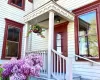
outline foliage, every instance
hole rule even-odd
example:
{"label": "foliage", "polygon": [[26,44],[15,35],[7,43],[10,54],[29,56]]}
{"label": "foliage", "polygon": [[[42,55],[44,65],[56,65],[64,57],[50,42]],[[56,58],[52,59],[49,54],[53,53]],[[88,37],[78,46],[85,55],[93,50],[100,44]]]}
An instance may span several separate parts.
{"label": "foliage", "polygon": [[2,75],[1,75],[3,71],[3,68],[0,67],[0,80],[2,80]]}
{"label": "foliage", "polygon": [[39,76],[39,73],[43,64],[42,63],[42,57],[38,55],[29,55],[25,57],[25,58],[18,60],[15,58],[13,58],[9,61],[11,62],[5,63],[7,64],[2,65],[3,70],[4,69],[2,73],[2,77],[9,77],[10,75],[10,80],[26,80],[28,76]]}
{"label": "foliage", "polygon": [[37,24],[33,26],[32,25],[28,32],[27,36],[30,36],[28,35],[32,32],[36,33],[42,37],[43,38],[45,38],[45,36],[41,33],[45,30],[42,30],[41,26],[40,26]]}

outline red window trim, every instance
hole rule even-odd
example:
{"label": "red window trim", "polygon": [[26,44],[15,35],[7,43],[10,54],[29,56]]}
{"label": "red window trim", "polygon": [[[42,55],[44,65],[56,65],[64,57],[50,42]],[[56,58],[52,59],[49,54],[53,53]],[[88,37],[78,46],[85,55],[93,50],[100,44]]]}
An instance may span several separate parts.
{"label": "red window trim", "polygon": [[[78,56],[79,54],[79,46],[78,33],[78,16],[85,13],[95,10],[96,10],[96,16],[97,22],[97,26],[98,40],[98,47],[99,55],[99,59],[94,59],[94,58],[91,60],[100,61],[100,23],[99,25],[100,21],[100,1],[96,1],[94,2],[79,8],[75,10],[73,10],[73,12],[75,15],[75,21],[74,19],[75,25],[74,24],[75,28],[75,32],[74,30],[75,34],[75,52]],[[77,61],[87,61],[85,60],[78,58]]]}
{"label": "red window trim", "polygon": [[8,31],[7,32],[8,28],[8,25],[17,26],[19,28],[20,28],[21,31],[20,36],[19,49],[18,58],[22,57],[21,56],[21,50],[22,40],[22,36],[23,28],[24,24],[19,23],[8,19],[6,17],[5,19],[5,23],[6,21],[5,27],[4,40],[3,42],[2,55],[1,59],[11,59],[6,57],[5,56],[6,52],[5,54],[6,48],[7,33]]}
{"label": "red window trim", "polygon": [[22,7],[20,7],[15,4],[14,5],[11,1],[13,0],[8,0],[8,4],[12,5],[13,6],[22,10],[25,10],[25,0],[22,0]]}

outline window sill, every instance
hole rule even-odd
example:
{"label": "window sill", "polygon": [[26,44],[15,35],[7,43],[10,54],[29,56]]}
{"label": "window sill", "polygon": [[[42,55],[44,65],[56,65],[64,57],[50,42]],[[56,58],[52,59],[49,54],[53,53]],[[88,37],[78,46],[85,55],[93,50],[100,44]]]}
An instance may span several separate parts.
{"label": "window sill", "polygon": [[[75,60],[79,62],[89,62],[89,61],[81,58],[75,57]],[[84,57],[94,61],[100,62],[100,58],[92,58]]]}
{"label": "window sill", "polygon": [[2,57],[1,60],[10,60],[12,58],[21,59],[18,57]]}

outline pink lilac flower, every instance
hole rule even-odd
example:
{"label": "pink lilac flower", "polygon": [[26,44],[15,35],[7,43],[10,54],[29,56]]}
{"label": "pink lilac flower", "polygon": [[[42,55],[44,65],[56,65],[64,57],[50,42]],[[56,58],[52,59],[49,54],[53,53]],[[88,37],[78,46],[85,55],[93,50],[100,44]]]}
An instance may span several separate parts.
{"label": "pink lilac flower", "polygon": [[17,65],[15,65],[11,71],[13,73],[19,73],[19,69]]}
{"label": "pink lilac flower", "polygon": [[11,80],[26,80],[26,77],[22,74],[15,74],[11,76],[10,79]]}
{"label": "pink lilac flower", "polygon": [[11,79],[9,80],[24,80],[29,76],[39,76],[41,68],[43,65],[42,57],[38,55],[29,55],[27,56],[23,59],[21,59],[17,60],[16,58],[12,58],[10,62],[7,63],[2,66],[4,70],[2,73],[2,76],[5,77],[11,76]]}
{"label": "pink lilac flower", "polygon": [[24,75],[28,76],[30,73],[31,66],[27,65],[29,64],[25,64],[21,66],[21,70]]}
{"label": "pink lilac flower", "polygon": [[35,67],[31,67],[30,72],[30,76],[35,76],[35,71],[36,71]]}

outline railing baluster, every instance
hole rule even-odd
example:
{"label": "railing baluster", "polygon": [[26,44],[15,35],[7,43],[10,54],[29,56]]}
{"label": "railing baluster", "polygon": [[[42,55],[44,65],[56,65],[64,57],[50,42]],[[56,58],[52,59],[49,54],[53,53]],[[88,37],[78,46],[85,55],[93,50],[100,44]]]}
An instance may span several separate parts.
{"label": "railing baluster", "polygon": [[43,63],[44,67],[44,73],[46,73],[45,68],[46,70],[45,66],[46,68],[45,60],[46,62],[45,57],[45,51],[44,53],[44,63],[43,61],[44,65]]}
{"label": "railing baluster", "polygon": [[57,54],[54,54],[54,75],[55,73],[55,63],[56,59],[55,61],[55,55]]}
{"label": "railing baluster", "polygon": [[[64,67],[65,69],[64,64],[64,58],[63,60],[63,76],[64,74],[65,75],[64,70],[65,70]],[[64,76],[64,77],[65,77],[65,76]]]}
{"label": "railing baluster", "polygon": [[59,56],[57,54],[57,76],[58,74],[58,58]]}
{"label": "railing baluster", "polygon": [[60,58],[60,64],[59,62],[60,66],[60,77],[61,75],[61,67],[62,69],[61,64],[62,64],[61,61],[61,56]]}
{"label": "railing baluster", "polygon": [[47,74],[47,50],[42,50],[40,51],[35,51],[25,52],[28,54],[26,55],[31,54],[40,55],[42,57],[43,61],[43,66],[40,72],[45,73],[43,74]]}

